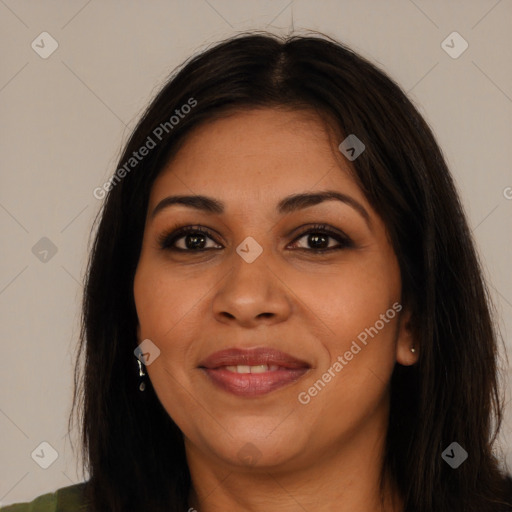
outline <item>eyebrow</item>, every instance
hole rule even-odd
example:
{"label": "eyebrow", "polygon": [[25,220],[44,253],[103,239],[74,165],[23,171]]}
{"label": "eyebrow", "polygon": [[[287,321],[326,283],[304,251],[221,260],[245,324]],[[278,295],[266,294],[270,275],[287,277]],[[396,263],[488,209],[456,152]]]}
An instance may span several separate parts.
{"label": "eyebrow", "polygon": [[[350,196],[336,191],[329,190],[319,192],[294,194],[286,197],[279,202],[277,206],[277,212],[282,215],[310,207],[329,200],[337,200],[350,206],[360,214],[370,227],[371,223],[369,214],[362,204]],[[223,202],[213,198],[202,195],[179,195],[175,196],[169,196],[161,200],[156,206],[151,214],[152,219],[161,211],[173,205],[182,205],[211,214],[223,214],[225,210],[225,206]]]}

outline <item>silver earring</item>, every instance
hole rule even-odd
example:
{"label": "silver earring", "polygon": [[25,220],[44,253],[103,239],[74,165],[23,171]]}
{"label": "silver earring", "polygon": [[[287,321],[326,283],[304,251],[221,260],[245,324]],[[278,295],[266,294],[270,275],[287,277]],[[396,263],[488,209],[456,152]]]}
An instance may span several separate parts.
{"label": "silver earring", "polygon": [[410,350],[413,354],[414,353],[416,352],[416,349],[413,347],[411,347]]}
{"label": "silver earring", "polygon": [[137,360],[139,367],[139,376],[140,378],[139,389],[142,393],[145,389],[146,387],[145,379],[144,378],[146,374],[143,369],[143,367],[141,362],[138,358]]}

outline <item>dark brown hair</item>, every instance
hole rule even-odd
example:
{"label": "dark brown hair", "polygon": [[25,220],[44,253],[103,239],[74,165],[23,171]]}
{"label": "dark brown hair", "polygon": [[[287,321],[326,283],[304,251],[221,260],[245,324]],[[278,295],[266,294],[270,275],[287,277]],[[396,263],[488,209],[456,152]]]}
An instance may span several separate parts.
{"label": "dark brown hair", "polygon": [[[375,66],[340,43],[322,35],[281,37],[263,33],[237,35],[195,56],[174,73],[143,115],[120,158],[118,170],[151,138],[158,143],[135,167],[113,181],[100,214],[88,269],[83,306],[83,326],[75,380],[74,410],[79,405],[85,466],[91,474],[86,491],[94,511],[185,511],[191,482],[184,450],[183,435],[163,408],[150,384],[142,397],[137,388],[136,339],[137,318],[133,298],[133,281],[141,246],[151,184],[193,128],[224,113],[262,107],[313,110],[335,123],[340,133],[357,135],[367,148],[352,164],[356,179],[368,199],[387,226],[401,270],[404,302],[412,313],[411,323],[420,351],[419,363],[409,368],[396,364],[391,381],[391,406],[384,471],[393,478],[402,494],[407,512],[480,512],[500,510],[497,505],[504,502],[506,479],[491,451],[501,420],[501,402],[497,384],[497,338],[491,318],[488,295],[468,225],[453,182],[441,152],[428,125],[396,83]],[[454,470],[441,458],[442,451],[455,440],[470,454],[461,466]],[[170,117],[192,98],[197,103],[170,128]],[[167,121],[167,128],[155,138],[155,129]]]}

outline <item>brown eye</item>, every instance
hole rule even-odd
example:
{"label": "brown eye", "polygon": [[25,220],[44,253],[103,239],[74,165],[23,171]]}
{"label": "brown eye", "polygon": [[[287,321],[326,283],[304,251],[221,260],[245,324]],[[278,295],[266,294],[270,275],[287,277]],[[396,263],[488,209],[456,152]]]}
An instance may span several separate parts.
{"label": "brown eye", "polygon": [[[318,225],[309,229],[303,233],[294,241],[294,245],[297,244],[297,241],[305,238],[306,247],[299,247],[299,249],[312,252],[327,252],[332,250],[336,250],[353,247],[353,242],[346,236],[328,229],[323,225]],[[334,240],[337,244],[332,246],[330,241]]]}
{"label": "brown eye", "polygon": [[[188,252],[199,252],[219,248],[218,245],[213,247],[207,247],[208,239],[209,239],[216,243],[209,231],[201,227],[187,226],[168,234],[164,234],[159,240],[160,247],[164,250],[170,250]],[[181,247],[177,246],[177,242],[180,242]]]}

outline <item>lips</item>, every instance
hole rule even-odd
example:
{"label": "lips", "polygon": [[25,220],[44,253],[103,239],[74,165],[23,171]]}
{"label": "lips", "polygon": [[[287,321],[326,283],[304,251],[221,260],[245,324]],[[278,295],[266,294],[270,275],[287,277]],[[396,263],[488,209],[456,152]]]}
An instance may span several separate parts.
{"label": "lips", "polygon": [[265,365],[291,369],[306,368],[311,367],[308,363],[283,352],[270,348],[263,347],[249,350],[233,348],[213,353],[200,363],[198,367],[212,369],[229,366],[258,366]]}
{"label": "lips", "polygon": [[261,348],[246,350],[233,348],[214,353],[200,363],[199,367],[209,378],[209,382],[221,389],[237,396],[252,397],[266,394],[296,381],[304,375],[311,367],[308,363],[283,352],[269,348]]}

